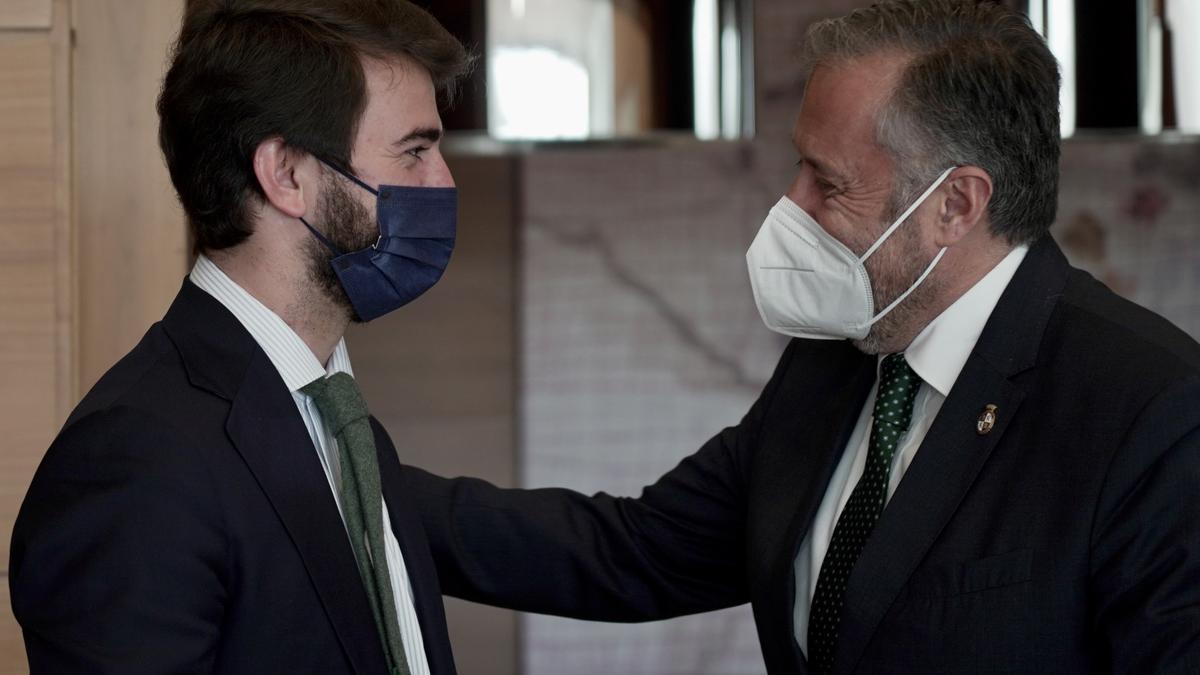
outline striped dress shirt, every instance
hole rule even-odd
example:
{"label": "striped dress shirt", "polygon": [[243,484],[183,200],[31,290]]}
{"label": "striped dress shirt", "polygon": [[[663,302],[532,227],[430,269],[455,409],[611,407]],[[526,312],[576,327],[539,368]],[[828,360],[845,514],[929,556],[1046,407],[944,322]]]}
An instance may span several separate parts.
{"label": "striped dress shirt", "polygon": [[[336,439],[323,426],[320,414],[312,398],[302,393],[300,389],[316,379],[340,372],[353,375],[344,339],[339,341],[327,365],[323,367],[305,343],[281,318],[233,281],[214,262],[200,254],[190,274],[190,280],[217,300],[237,318],[267,355],[291,393],[310,436],[340,513],[342,509],[340,494],[340,466]],[[430,671],[413,599],[412,588],[402,553],[392,529],[386,502],[381,502],[387,564],[406,656],[412,675],[429,675]],[[359,575],[357,569],[348,569],[347,574]]]}

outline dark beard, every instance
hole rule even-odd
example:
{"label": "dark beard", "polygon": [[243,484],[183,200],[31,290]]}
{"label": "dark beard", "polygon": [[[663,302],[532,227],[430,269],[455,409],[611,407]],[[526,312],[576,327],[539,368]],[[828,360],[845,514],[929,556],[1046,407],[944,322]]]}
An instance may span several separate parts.
{"label": "dark beard", "polygon": [[[378,227],[369,211],[359,202],[354,199],[340,177],[326,170],[322,184],[322,192],[316,212],[317,219],[309,224],[325,235],[342,253],[358,251],[374,245],[379,237]],[[324,244],[312,236],[306,248],[309,278],[330,301],[345,311],[354,323],[363,323],[340,283],[330,263],[335,254]]]}

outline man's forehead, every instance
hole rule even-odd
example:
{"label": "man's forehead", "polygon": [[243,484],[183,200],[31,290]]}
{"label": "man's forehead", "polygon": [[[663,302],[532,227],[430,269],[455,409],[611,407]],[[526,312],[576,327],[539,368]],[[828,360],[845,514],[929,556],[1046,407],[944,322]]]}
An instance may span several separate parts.
{"label": "man's forehead", "polygon": [[437,108],[436,95],[431,78],[427,70],[410,59],[398,57],[390,60],[364,59],[363,65],[367,88],[367,103],[364,119],[387,123],[388,126],[399,125],[425,128],[441,126]]}
{"label": "man's forehead", "polygon": [[360,162],[365,156],[386,155],[400,155],[415,145],[435,143],[442,137],[442,126],[436,102],[436,95],[429,73],[416,62],[406,59],[362,59],[367,89],[366,105],[358,125],[352,156],[352,162]]}
{"label": "man's forehead", "polygon": [[832,64],[819,64],[814,67],[807,84],[799,115],[793,133],[792,141],[800,155],[820,170],[833,175],[851,167],[855,158],[879,151],[876,132],[879,112],[899,80],[906,57],[892,53],[881,53],[847,60]]}
{"label": "man's forehead", "polygon": [[801,122],[797,121],[792,137],[792,143],[797,153],[802,160],[810,165],[821,175],[831,178],[844,178],[844,166],[848,163],[848,159],[834,149],[828,148],[819,135],[802,133]]}

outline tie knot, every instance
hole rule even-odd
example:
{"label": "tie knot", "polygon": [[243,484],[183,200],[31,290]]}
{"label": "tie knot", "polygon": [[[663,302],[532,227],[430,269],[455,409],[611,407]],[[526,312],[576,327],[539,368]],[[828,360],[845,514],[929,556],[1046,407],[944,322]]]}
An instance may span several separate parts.
{"label": "tie knot", "polygon": [[875,423],[887,423],[903,429],[907,428],[911,419],[914,402],[921,380],[907,363],[902,353],[895,353],[883,358],[880,369],[880,380],[874,410]]}
{"label": "tie knot", "polygon": [[327,377],[320,377],[299,390],[312,398],[321,414],[322,420],[326,427],[336,436],[349,424],[367,417],[368,410],[354,379],[347,373],[339,372]]}

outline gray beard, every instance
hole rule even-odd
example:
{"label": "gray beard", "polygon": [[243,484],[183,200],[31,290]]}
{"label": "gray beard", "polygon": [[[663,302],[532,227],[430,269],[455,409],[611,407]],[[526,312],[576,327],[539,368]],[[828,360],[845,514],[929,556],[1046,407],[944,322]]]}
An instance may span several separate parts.
{"label": "gray beard", "polygon": [[[917,243],[916,223],[908,222],[901,226],[892,237],[899,238],[900,250],[889,254],[886,243],[867,263],[872,285],[872,294],[876,313],[886,308],[917,281],[931,260],[921,259]],[[851,344],[864,353],[873,355],[893,352],[904,346],[895,344],[911,329],[913,318],[922,316],[938,295],[939,283],[932,274],[907,297],[889,313],[871,326],[867,336],[860,340],[853,340]],[[876,261],[881,254],[888,257]]]}

